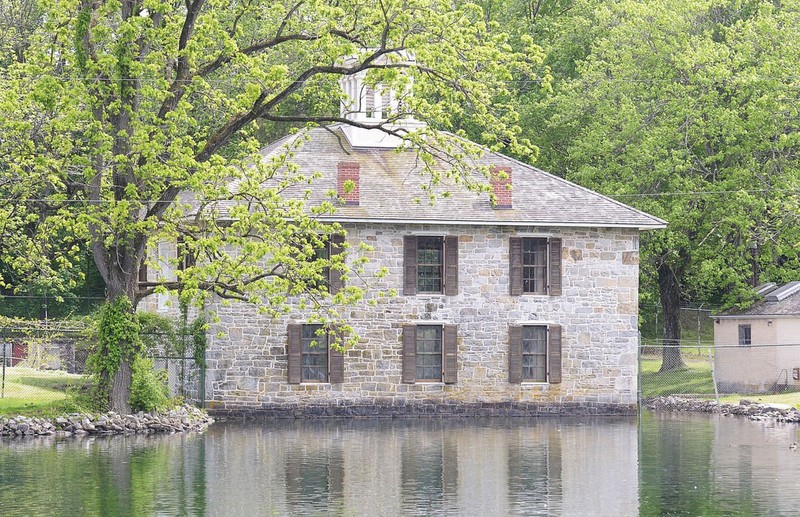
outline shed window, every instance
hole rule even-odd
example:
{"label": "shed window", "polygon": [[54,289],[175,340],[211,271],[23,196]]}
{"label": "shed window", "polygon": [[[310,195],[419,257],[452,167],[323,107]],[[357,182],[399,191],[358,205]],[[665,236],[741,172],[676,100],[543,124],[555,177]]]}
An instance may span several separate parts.
{"label": "shed window", "polygon": [[739,337],[739,346],[751,346],[752,342],[751,337],[751,325],[747,324],[748,325],[739,325],[738,329]]}

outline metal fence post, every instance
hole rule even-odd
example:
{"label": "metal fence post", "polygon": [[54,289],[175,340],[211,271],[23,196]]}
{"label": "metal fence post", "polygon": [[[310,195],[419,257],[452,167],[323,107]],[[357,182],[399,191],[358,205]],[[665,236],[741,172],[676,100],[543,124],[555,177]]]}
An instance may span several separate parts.
{"label": "metal fence post", "polygon": [[3,342],[3,350],[2,373],[2,387],[0,390],[0,398],[4,398],[5,378],[6,371],[7,351],[7,346],[5,342]]}
{"label": "metal fence post", "polygon": [[711,353],[711,348],[709,345],[708,350],[708,354],[710,365],[712,381],[714,389],[715,398],[717,405],[717,411],[719,411],[720,400],[716,378],[715,371],[714,359]]}
{"label": "metal fence post", "polygon": [[637,369],[637,405],[639,409],[639,412],[641,412],[642,392],[642,336],[641,332],[638,332],[637,357],[638,366]]}
{"label": "metal fence post", "polygon": [[202,360],[199,366],[199,373],[198,402],[200,408],[205,408],[205,391],[206,357],[206,352],[205,347],[202,352]]}

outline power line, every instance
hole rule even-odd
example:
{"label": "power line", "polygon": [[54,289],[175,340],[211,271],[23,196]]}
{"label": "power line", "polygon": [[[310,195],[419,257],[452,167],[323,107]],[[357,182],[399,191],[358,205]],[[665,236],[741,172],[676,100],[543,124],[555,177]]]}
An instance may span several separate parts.
{"label": "power line", "polygon": [[[665,192],[618,194],[597,192],[603,195],[614,198],[652,198],[686,196],[702,196],[740,194],[800,193],[800,186],[799,188],[783,189],[749,189],[727,190],[692,191],[679,191]],[[121,202],[113,199],[87,200],[88,199],[60,199],[38,198],[0,198],[0,203],[18,203],[18,204],[39,202],[60,204],[65,203],[83,203],[96,204],[103,203],[109,204]],[[128,203],[134,201],[143,204],[164,202],[158,199],[136,199],[132,198],[121,200]],[[226,199],[211,199],[205,201],[231,202],[236,200]],[[186,191],[192,191],[187,188]]]}

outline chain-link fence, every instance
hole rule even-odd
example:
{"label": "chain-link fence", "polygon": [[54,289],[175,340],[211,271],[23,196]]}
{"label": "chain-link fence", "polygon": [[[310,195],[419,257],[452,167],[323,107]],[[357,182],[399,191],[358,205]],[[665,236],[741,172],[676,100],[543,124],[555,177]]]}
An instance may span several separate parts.
{"label": "chain-link fence", "polygon": [[153,356],[155,369],[165,371],[167,383],[171,397],[180,397],[185,401],[203,408],[205,397],[205,371],[203,360],[195,357],[173,356]]}
{"label": "chain-link fence", "polygon": [[[13,326],[0,327],[0,414],[28,407],[47,405],[87,392],[92,382],[86,371],[86,362],[94,343],[94,336],[89,329],[81,325],[55,321],[28,321],[16,320]],[[200,406],[204,405],[204,370],[202,357],[184,357],[177,355],[165,355],[165,351],[179,348],[191,340],[191,336],[176,333],[156,334],[142,334],[143,341],[153,347],[148,352],[153,359],[156,370],[164,370],[170,397],[180,397],[185,401]]]}
{"label": "chain-link fence", "polygon": [[716,399],[721,402],[737,402],[742,398],[794,405],[800,403],[800,344],[716,344],[670,346],[643,342],[640,351],[640,387],[642,400],[646,401],[661,396],[678,396],[688,398],[701,398]]}

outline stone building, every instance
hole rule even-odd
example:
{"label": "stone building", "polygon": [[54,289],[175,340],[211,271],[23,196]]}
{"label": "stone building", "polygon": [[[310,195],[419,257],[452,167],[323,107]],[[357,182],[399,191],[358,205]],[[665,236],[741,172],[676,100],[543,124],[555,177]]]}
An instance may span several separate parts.
{"label": "stone building", "polygon": [[[349,262],[366,253],[365,273],[348,281],[365,287],[369,303],[341,307],[342,315],[359,337],[357,345],[339,353],[299,307],[283,319],[267,318],[246,304],[212,304],[217,320],[209,332],[205,391],[208,409],[217,413],[258,413],[275,416],[472,414],[615,413],[632,411],[637,401],[637,347],[639,231],[665,227],[664,221],[508,157],[487,151],[475,164],[474,182],[482,183],[495,198],[447,182],[431,186],[415,151],[397,151],[398,140],[379,131],[343,125],[307,130],[274,143],[261,152],[266,161],[292,147],[293,159],[301,171],[320,176],[310,185],[287,188],[283,195],[306,199],[309,207],[331,200],[329,192],[337,193],[340,205],[334,215],[322,217],[339,223],[347,233],[342,242],[333,240],[325,252],[334,254],[346,244]],[[361,86],[355,75],[342,87],[357,97],[342,115],[359,122],[373,122],[397,107],[395,99]],[[341,289],[341,279],[332,274],[330,289]],[[359,251],[359,243],[369,244],[371,251]],[[434,203],[427,202],[429,191],[437,195]],[[395,289],[397,296],[377,296]]]}

